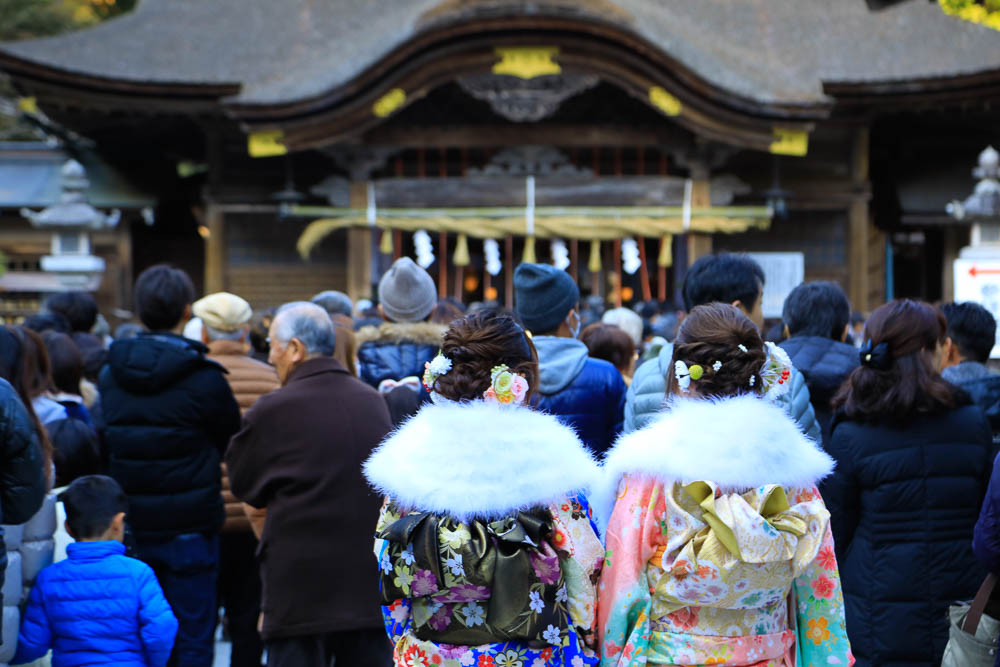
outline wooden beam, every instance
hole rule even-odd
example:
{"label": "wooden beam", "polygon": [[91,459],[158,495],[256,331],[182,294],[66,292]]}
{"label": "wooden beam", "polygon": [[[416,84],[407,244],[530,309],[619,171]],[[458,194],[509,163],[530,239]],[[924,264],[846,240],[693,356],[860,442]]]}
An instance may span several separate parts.
{"label": "wooden beam", "polygon": [[[869,240],[870,216],[868,202],[864,200],[855,200],[848,205],[849,273],[849,296],[854,309],[864,312],[870,311],[869,294]],[[857,129],[854,135],[850,166],[851,179],[858,187],[867,187],[869,178],[869,151],[870,135],[868,127]]]}
{"label": "wooden beam", "polygon": [[624,126],[584,124],[579,125],[532,123],[522,124],[451,126],[378,126],[366,134],[364,140],[367,145],[397,146],[403,148],[423,147],[428,148],[486,148],[531,145],[554,145],[564,147],[627,146],[653,143],[657,145],[683,147],[690,143],[687,134],[676,127],[665,124],[660,126]]}
{"label": "wooden beam", "polygon": [[[372,298],[371,284],[372,269],[371,264],[372,236],[370,228],[352,227],[347,230],[348,239],[347,254],[347,293],[353,301],[363,298]],[[351,207],[367,208],[367,184],[362,182],[351,182],[350,187],[349,198]]]}

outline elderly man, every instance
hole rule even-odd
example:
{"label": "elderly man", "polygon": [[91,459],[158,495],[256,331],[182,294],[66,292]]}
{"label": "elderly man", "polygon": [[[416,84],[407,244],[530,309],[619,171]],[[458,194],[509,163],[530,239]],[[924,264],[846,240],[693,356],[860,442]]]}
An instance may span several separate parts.
{"label": "elderly man", "polygon": [[[255,558],[257,541],[243,506],[230,491],[228,477],[223,465],[222,492],[227,517],[220,535],[220,566],[218,588],[220,604],[225,608],[228,628],[232,641],[231,667],[259,667],[263,650],[262,642],[257,627],[260,608],[261,588]],[[221,365],[227,372],[226,378],[243,414],[253,405],[259,397],[278,388],[279,382],[274,368],[250,357],[248,343],[249,323],[253,313],[250,304],[239,296],[224,291],[203,297],[192,305],[192,313],[202,321],[202,340],[208,348],[207,358]]]}
{"label": "elderly man", "polygon": [[268,512],[259,550],[263,584],[263,636],[268,649],[268,666],[328,666],[334,658],[339,665],[390,665],[391,649],[382,629],[376,568],[371,565],[371,540],[381,501],[368,489],[361,472],[362,463],[392,427],[387,409],[378,392],[355,378],[334,358],[335,332],[327,313],[317,305],[299,301],[280,308],[270,328],[270,357],[283,387],[261,398],[245,416],[244,427],[231,441],[226,457],[233,492],[240,499]]}

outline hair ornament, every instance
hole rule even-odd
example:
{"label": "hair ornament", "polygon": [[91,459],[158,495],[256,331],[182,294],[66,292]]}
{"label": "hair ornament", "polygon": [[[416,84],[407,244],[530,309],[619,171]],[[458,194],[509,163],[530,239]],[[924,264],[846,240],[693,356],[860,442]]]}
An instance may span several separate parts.
{"label": "hair ornament", "polygon": [[423,385],[428,392],[432,391],[434,384],[439,377],[448,373],[452,368],[452,361],[446,357],[439,351],[437,355],[430,361],[425,363],[425,368],[422,380]]}
{"label": "hair ornament", "polygon": [[748,349],[745,345],[741,344],[737,346],[739,350],[746,354],[747,352],[748,354]]}
{"label": "hair ornament", "polygon": [[793,365],[787,354],[783,349],[771,342],[766,342],[765,347],[766,357],[760,373],[763,384],[765,398],[772,401],[787,393],[790,387],[790,378]]}
{"label": "hair ornament", "polygon": [[681,390],[685,392],[689,390],[691,381],[698,381],[704,376],[704,370],[702,366],[695,364],[688,367],[686,363],[680,359],[675,362],[675,377]]}
{"label": "hair ornament", "polygon": [[749,381],[749,386],[751,387],[755,387],[756,375],[751,375]]}
{"label": "hair ornament", "polygon": [[881,371],[888,370],[892,365],[893,360],[890,350],[888,342],[883,342],[873,346],[870,339],[865,342],[859,351],[859,357],[861,365],[870,368]]}
{"label": "hair ornament", "polygon": [[713,372],[718,373],[722,366],[723,365],[721,361],[715,361],[712,366]]}
{"label": "hair ornament", "polygon": [[507,365],[501,365],[491,368],[491,385],[484,393],[484,399],[487,403],[508,404],[520,404],[524,402],[529,388],[527,380],[521,375],[511,371]]}

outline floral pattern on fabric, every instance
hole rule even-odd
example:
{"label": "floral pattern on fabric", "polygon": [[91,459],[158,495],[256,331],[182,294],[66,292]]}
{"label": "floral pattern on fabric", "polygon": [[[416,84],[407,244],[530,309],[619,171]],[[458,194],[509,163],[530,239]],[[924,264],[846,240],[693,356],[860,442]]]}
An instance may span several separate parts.
{"label": "floral pattern on fabric", "polygon": [[[578,497],[495,522],[459,522],[447,517],[433,517],[429,524],[425,513],[403,511],[387,500],[377,527],[376,554],[379,561],[383,595],[383,619],[393,646],[396,665],[455,665],[540,667],[547,664],[579,667],[598,664],[592,648],[596,617],[596,583],[603,560],[603,549],[591,522],[590,510],[585,498]],[[435,533],[436,549],[430,549],[429,533]],[[437,552],[437,564],[429,555]],[[516,581],[512,572],[523,573]],[[497,568],[499,560],[508,562]]]}
{"label": "floral pattern on fabric", "polygon": [[[599,588],[598,624],[604,665],[674,664],[795,665],[853,664],[844,623],[843,603],[829,526],[829,515],[815,489],[789,491],[773,484],[738,493],[725,493],[710,482],[665,483],[629,474],[622,480],[607,531],[607,557]],[[789,619],[789,603],[797,599],[796,611]]]}

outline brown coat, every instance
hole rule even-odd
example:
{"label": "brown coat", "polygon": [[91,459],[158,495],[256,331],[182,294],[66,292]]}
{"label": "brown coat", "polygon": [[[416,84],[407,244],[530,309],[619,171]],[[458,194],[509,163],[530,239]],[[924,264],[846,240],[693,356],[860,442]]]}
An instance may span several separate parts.
{"label": "brown coat", "polygon": [[[226,378],[243,414],[256,402],[259,397],[278,388],[280,384],[274,368],[249,357],[247,347],[238,341],[219,340],[208,343],[209,352],[206,357],[222,365],[227,371]],[[225,465],[222,464],[222,495],[225,506],[226,517],[222,532],[246,532],[250,530],[258,512],[252,508],[245,509],[240,501],[232,494]]]}
{"label": "brown coat", "polygon": [[262,398],[244,417],[244,428],[232,439],[226,455],[233,491],[242,501],[269,510],[258,550],[263,586],[263,636],[265,640],[381,627],[377,570],[371,552],[372,537],[382,500],[367,486],[362,474],[362,464],[391,428],[388,410],[377,392],[355,378],[333,358],[314,358],[294,369],[284,387]]}

